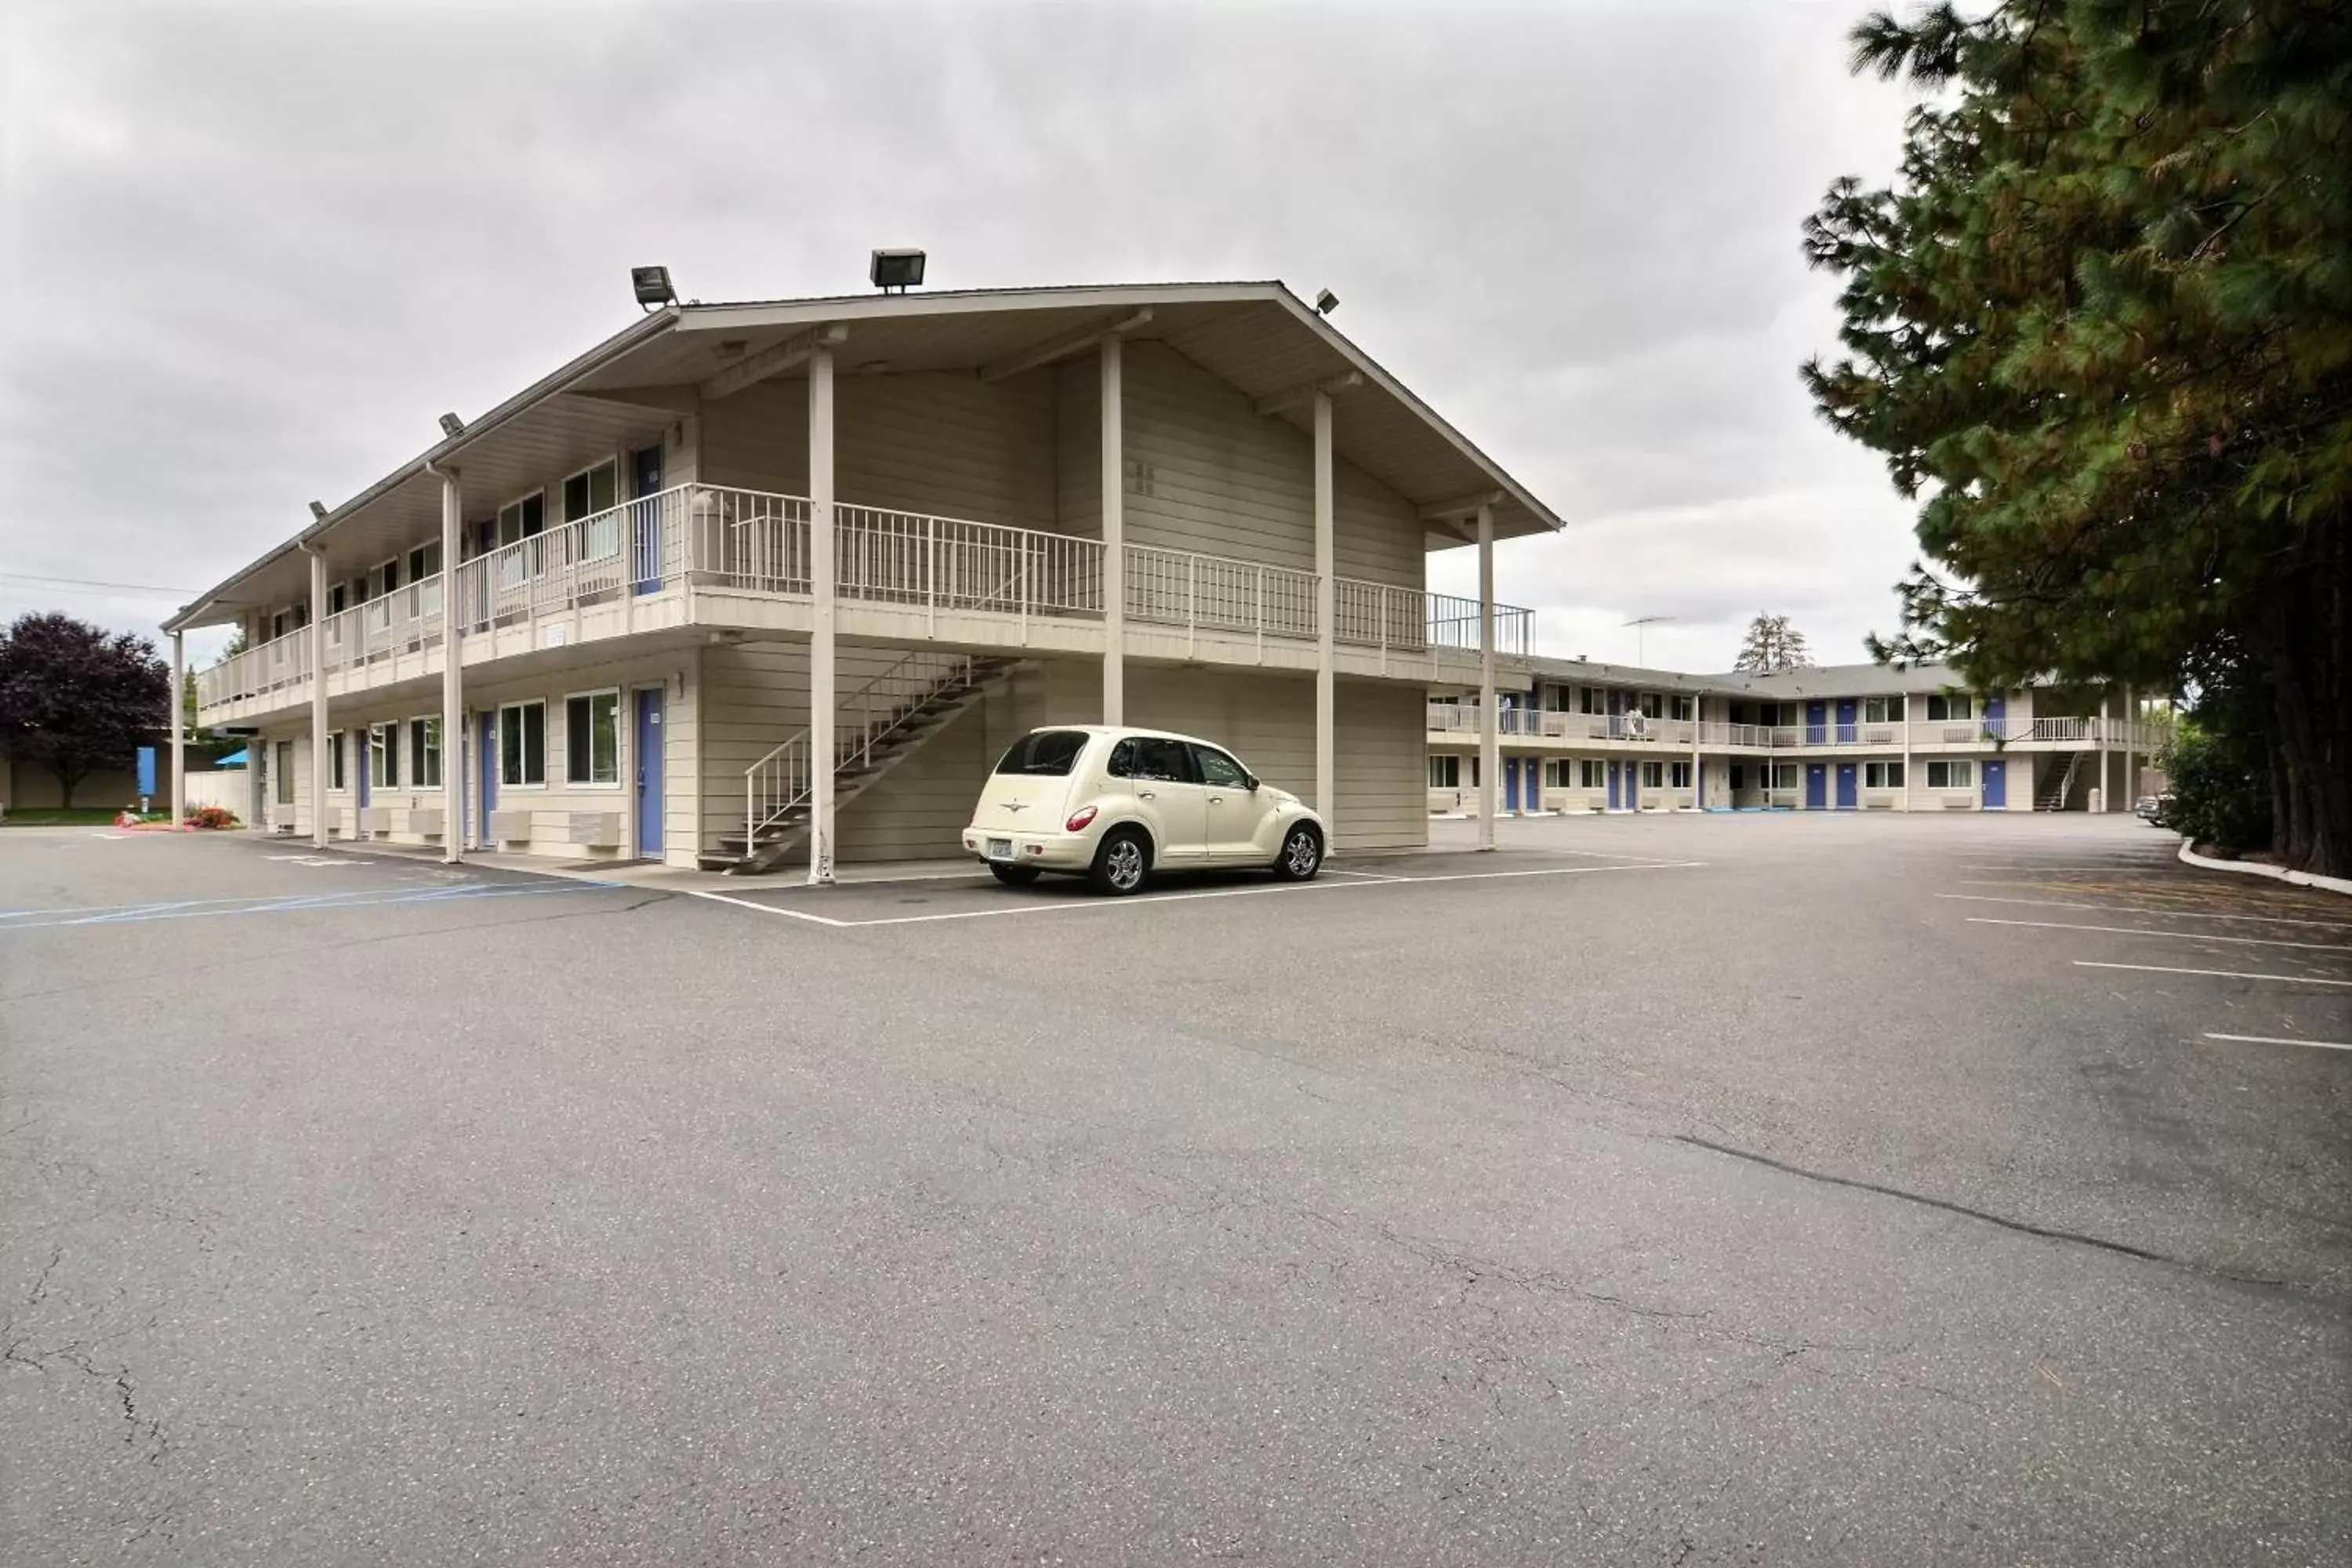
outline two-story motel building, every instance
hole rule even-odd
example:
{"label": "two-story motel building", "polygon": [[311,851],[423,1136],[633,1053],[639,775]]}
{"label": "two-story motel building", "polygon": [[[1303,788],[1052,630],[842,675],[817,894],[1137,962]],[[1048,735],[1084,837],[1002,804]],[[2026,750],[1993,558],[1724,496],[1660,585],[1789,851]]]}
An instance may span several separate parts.
{"label": "two-story motel building", "polygon": [[[1044,722],[1129,722],[1212,735],[1328,814],[1338,850],[1425,842],[1430,689],[1528,689],[1529,616],[1493,605],[1493,541],[1557,530],[1559,520],[1509,475],[1278,282],[896,294],[659,308],[339,505],[171,618],[176,681],[187,629],[235,624],[247,646],[196,676],[199,721],[251,733],[257,824],[313,839],[377,841],[701,867],[807,860],[811,879],[829,879],[835,860],[954,855],[978,779],[1012,738]],[[1480,552],[1479,599],[1430,594],[1426,552],[1467,544]]]}
{"label": "two-story motel building", "polygon": [[2129,810],[2139,764],[2155,738],[2137,719],[2128,688],[2040,685],[2000,692],[1971,692],[1949,667],[1843,666],[1763,675],[1699,675],[1542,658],[1514,663],[1495,696],[1493,761],[1482,767],[1480,693],[1460,684],[1433,687],[1428,708],[1429,806],[1437,813],[1474,809],[1490,776],[1505,814],[1749,808],[1825,810]]}

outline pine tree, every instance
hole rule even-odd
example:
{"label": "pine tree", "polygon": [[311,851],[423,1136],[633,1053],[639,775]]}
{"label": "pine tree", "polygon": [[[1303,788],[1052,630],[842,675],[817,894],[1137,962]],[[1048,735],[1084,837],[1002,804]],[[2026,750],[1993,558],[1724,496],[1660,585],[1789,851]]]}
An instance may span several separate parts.
{"label": "pine tree", "polygon": [[2267,688],[2280,799],[2273,846],[2288,862],[2338,874],[2352,870],[2352,7],[2308,0],[2007,0],[1975,18],[1939,4],[1903,24],[1882,13],[1853,33],[1855,68],[1913,80],[1931,95],[1909,117],[1899,175],[1890,190],[1839,180],[1805,228],[1811,263],[1843,276],[1843,359],[1805,366],[1804,381],[1832,426],[1885,454],[1898,489],[1916,500],[1924,558],[1904,584],[1905,629],[1872,650],[1895,660],[1947,657],[1982,687],[2042,676],[2184,690],[2200,666],[2242,653]]}
{"label": "pine tree", "polygon": [[1794,627],[1789,616],[1759,614],[1749,624],[1733,668],[1738,672],[1769,673],[1814,668],[1805,637]]}

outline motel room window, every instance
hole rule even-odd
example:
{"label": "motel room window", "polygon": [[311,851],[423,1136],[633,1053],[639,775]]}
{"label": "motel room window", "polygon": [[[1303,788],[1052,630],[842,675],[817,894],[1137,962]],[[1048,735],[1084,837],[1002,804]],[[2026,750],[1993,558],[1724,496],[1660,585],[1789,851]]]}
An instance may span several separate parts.
{"label": "motel room window", "polygon": [[372,725],[368,731],[368,778],[373,788],[392,788],[399,785],[399,723],[393,722]]}
{"label": "motel room window", "polygon": [[281,610],[274,614],[271,619],[270,634],[272,640],[287,636],[293,630],[295,626],[290,610]]}
{"label": "motel room window", "polygon": [[1664,785],[1664,770],[1661,762],[1648,761],[1642,763],[1642,784],[1644,788],[1656,789]]}
{"label": "motel room window", "polygon": [[413,785],[420,789],[440,787],[443,782],[440,737],[441,721],[437,718],[416,718],[409,721],[409,753]]}
{"label": "motel room window", "polygon": [[1864,763],[1864,786],[1871,789],[1901,789],[1905,784],[1904,763],[1897,762],[1873,762]]}
{"label": "motel room window", "polygon": [[331,731],[328,738],[329,752],[329,788],[334,792],[347,789],[345,764],[345,733],[341,731]]}
{"label": "motel room window", "polygon": [[545,702],[536,700],[503,705],[499,710],[499,740],[500,783],[504,786],[530,787],[545,784],[544,728]]}
{"label": "motel room window", "polygon": [[1590,687],[1578,688],[1579,701],[1578,711],[1583,714],[1591,715],[1602,713],[1605,706],[1600,689]]}
{"label": "motel room window", "polygon": [[1432,754],[1429,759],[1429,788],[1440,790],[1458,789],[1460,785],[1460,757],[1449,754]]}
{"label": "motel room window", "polygon": [[611,785],[619,782],[618,735],[618,691],[611,690],[568,697],[566,703],[567,783]]}
{"label": "motel room window", "polygon": [[1662,695],[1655,692],[1639,693],[1638,701],[1639,710],[1646,718],[1656,719],[1663,717],[1664,702]]}
{"label": "motel room window", "polygon": [[1764,763],[1762,770],[1766,776],[1766,787],[1772,790],[1793,791],[1800,786],[1799,765],[1793,763]]}
{"label": "motel room window", "polygon": [[1587,790],[1601,790],[1606,788],[1606,771],[1604,762],[1595,759],[1580,759],[1577,764],[1580,774],[1579,787]]}
{"label": "motel room window", "polygon": [[583,559],[599,559],[619,552],[619,517],[612,510],[617,505],[616,462],[609,460],[566,479],[562,492],[564,521],[572,525],[592,518],[598,519],[593,526],[584,530],[580,543]]}
{"label": "motel room window", "polygon": [[1934,693],[1927,698],[1927,717],[1930,721],[1967,721],[1973,717],[1973,699],[1966,693],[1956,694]]}
{"label": "motel room window", "polygon": [[545,523],[545,500],[543,492],[535,492],[502,507],[497,516],[497,542],[501,547],[542,533]]}
{"label": "motel room window", "polygon": [[328,611],[331,616],[342,612],[349,605],[348,586],[341,582],[330,586],[328,595]]}
{"label": "motel room window", "polygon": [[1691,764],[1686,762],[1676,762],[1670,764],[1669,773],[1670,786],[1676,789],[1686,789],[1691,787]]}
{"label": "motel room window", "polygon": [[276,742],[273,749],[273,763],[275,773],[275,804],[281,805],[294,805],[294,743],[289,740]]}
{"label": "motel room window", "polygon": [[408,552],[406,565],[408,581],[414,584],[438,574],[441,569],[441,546],[437,541],[416,547]]}
{"label": "motel room window", "polygon": [[1675,694],[1670,699],[1672,718],[1677,721],[1688,721],[1696,719],[1696,700],[1689,694]]}
{"label": "motel room window", "polygon": [[1864,699],[1864,722],[1874,724],[1896,722],[1902,721],[1905,700],[1900,697],[1876,697]]}
{"label": "motel room window", "polygon": [[1968,760],[1932,761],[1927,763],[1927,786],[1932,789],[1967,789],[1974,786],[1974,763]]}

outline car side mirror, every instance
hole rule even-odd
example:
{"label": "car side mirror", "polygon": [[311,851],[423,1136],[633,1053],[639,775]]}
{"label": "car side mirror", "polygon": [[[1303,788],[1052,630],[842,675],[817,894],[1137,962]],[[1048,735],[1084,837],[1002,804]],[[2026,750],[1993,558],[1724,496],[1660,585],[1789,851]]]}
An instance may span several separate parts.
{"label": "car side mirror", "polygon": [[1255,793],[1260,786],[1260,782],[1255,776],[1244,774],[1245,788],[1251,793]]}

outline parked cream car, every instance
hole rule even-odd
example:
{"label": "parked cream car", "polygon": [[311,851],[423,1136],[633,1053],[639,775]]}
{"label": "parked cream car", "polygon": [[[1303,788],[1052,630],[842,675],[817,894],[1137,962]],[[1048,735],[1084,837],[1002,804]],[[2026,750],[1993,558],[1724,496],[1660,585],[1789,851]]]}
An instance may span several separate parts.
{"label": "parked cream car", "polygon": [[1264,866],[1286,880],[1305,881],[1318,874],[1327,848],[1325,824],[1295,795],[1264,784],[1223,748],[1192,737],[1122,727],[1056,726],[1032,731],[1006,751],[985,786],[961,842],[1003,883],[1026,886],[1046,871],[1085,875],[1097,890],[1117,895],[1138,891],[1156,871]]}

